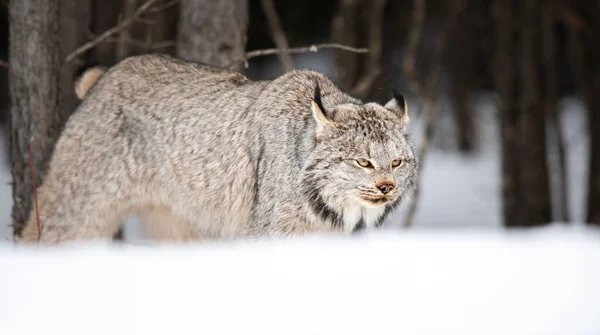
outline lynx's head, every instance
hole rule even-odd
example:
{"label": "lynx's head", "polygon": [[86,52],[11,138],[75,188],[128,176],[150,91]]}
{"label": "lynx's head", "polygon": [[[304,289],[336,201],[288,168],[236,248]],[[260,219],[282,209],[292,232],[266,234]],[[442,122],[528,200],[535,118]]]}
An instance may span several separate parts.
{"label": "lynx's head", "polygon": [[415,186],[418,164],[412,145],[405,132],[409,120],[406,100],[398,91],[392,88],[393,98],[384,106],[374,103],[357,104],[353,103],[346,103],[325,108],[321,100],[321,92],[317,85],[311,109],[316,123],[315,135],[317,143],[303,171],[303,178],[308,190],[310,204],[315,215],[347,231],[351,231],[361,226],[378,226],[392,210],[396,208],[405,197]]}

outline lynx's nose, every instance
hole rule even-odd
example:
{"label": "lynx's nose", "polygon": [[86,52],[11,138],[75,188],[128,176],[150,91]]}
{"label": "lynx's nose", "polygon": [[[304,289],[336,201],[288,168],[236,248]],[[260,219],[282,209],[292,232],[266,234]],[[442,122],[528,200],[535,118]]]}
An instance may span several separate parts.
{"label": "lynx's nose", "polygon": [[388,194],[390,192],[394,189],[394,185],[390,183],[385,183],[377,186],[380,191],[384,194]]}

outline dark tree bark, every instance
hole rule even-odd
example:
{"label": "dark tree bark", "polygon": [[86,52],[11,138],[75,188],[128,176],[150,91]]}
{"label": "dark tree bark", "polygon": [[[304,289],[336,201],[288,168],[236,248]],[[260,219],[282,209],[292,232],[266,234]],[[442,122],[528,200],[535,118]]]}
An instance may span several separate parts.
{"label": "dark tree bark", "polygon": [[472,94],[474,87],[471,86],[472,83],[466,82],[463,76],[461,79],[461,74],[452,77],[457,79],[453,80],[450,89],[450,95],[452,98],[454,106],[455,117],[455,121],[457,132],[458,149],[464,153],[469,153],[474,151],[476,147],[476,138],[477,140],[475,121],[475,115],[471,101]]}
{"label": "dark tree bark", "polygon": [[591,22],[591,31],[586,37],[586,45],[588,49],[588,54],[586,58],[586,66],[587,80],[589,87],[588,109],[590,144],[590,157],[588,189],[587,216],[586,221],[591,224],[600,225],[600,97],[598,93],[600,90],[600,65],[598,61],[600,58],[600,46],[597,39],[600,34],[600,22],[596,19],[600,13],[600,3],[594,6],[595,17]]}
{"label": "dark tree bark", "polygon": [[540,67],[541,56],[540,29],[541,6],[538,0],[524,0],[520,2],[522,17],[522,28],[520,34],[521,62],[521,75],[520,79],[522,96],[520,106],[520,114],[519,121],[521,128],[520,136],[521,142],[521,155],[519,160],[512,162],[519,165],[521,169],[521,181],[523,197],[523,201],[520,205],[524,208],[523,212],[525,226],[532,226],[546,224],[551,221],[551,206],[546,145],[546,121],[543,101]]}
{"label": "dark tree bark", "polygon": [[374,84],[381,74],[383,43],[383,25],[385,10],[387,4],[387,0],[374,0],[369,2],[365,11],[367,15],[367,26],[365,30],[368,32],[366,38],[369,51],[363,63],[362,75],[354,85],[352,89],[351,93],[360,98],[364,98],[372,92]]}
{"label": "dark tree bark", "polygon": [[496,0],[492,8],[496,34],[496,52],[494,80],[502,101],[500,110],[501,118],[502,154],[502,184],[504,225],[508,227],[521,227],[542,225],[551,222],[551,207],[546,146],[546,124],[540,66],[541,60],[540,24],[541,6],[538,0],[515,1],[511,0]]}
{"label": "dark tree bark", "polygon": [[[134,25],[127,27],[120,32],[117,42],[116,47],[116,60],[119,61],[129,56],[131,52],[129,40],[131,40],[131,32],[133,31],[135,24]],[[120,17],[124,19],[132,16],[137,7],[138,0],[122,0],[122,9],[120,15]]]}
{"label": "dark tree bark", "polygon": [[[88,0],[60,0],[60,19],[61,29],[60,36],[61,58],[63,59],[77,48],[88,40],[87,32],[89,29],[91,18],[91,2]],[[65,120],[69,117],[78,105],[79,101],[74,92],[74,81],[77,69],[86,61],[85,55],[77,58],[72,62],[63,64],[60,73],[60,90],[61,97],[60,110],[62,114],[61,118]]]}
{"label": "dark tree bark", "polygon": [[30,145],[33,146],[33,159],[38,185],[42,178],[49,158],[63,122],[59,107],[60,94],[59,89],[61,58],[59,34],[60,30],[60,0],[12,0],[9,5],[10,23],[10,38],[9,79],[12,104],[11,113],[11,144],[13,163],[12,173],[13,183],[13,209],[12,214],[14,235],[18,236],[26,223],[32,203],[33,188],[32,184],[30,158]]}
{"label": "dark tree bark", "polygon": [[182,0],[180,7],[180,17],[177,44],[177,55],[184,59],[199,62],[217,67],[225,67],[230,65],[235,61],[243,59],[247,40],[248,14],[248,0]]}
{"label": "dark tree bark", "polygon": [[[360,39],[360,23],[361,13],[360,11],[362,0],[341,0],[332,21],[332,42],[353,46],[358,46]],[[359,76],[360,66],[360,56],[354,53],[338,52],[336,55],[337,68],[338,76],[337,80],[342,88],[349,90],[354,86]]]}
{"label": "dark tree bark", "polygon": [[457,145],[460,152],[465,153],[471,153],[477,149],[478,139],[478,131],[476,123],[476,112],[472,103],[473,92],[482,87],[490,74],[488,60],[490,56],[487,51],[486,42],[492,33],[490,21],[489,4],[484,1],[467,1],[464,10],[460,13],[455,31],[449,38],[448,44],[452,46],[445,52],[445,67],[450,78],[449,95],[454,106],[454,117],[457,133]]}
{"label": "dark tree bark", "polygon": [[573,10],[578,18],[583,18],[585,22],[569,22],[569,41],[568,50],[572,68],[575,75],[577,87],[582,96],[588,111],[588,132],[590,139],[588,192],[587,193],[587,210],[586,223],[600,225],[600,95],[600,62],[600,45],[597,40],[600,33],[600,22],[596,19],[600,13],[600,3],[591,4],[585,1],[575,2]]}
{"label": "dark tree bark", "polygon": [[569,222],[568,184],[566,166],[565,150],[560,117],[558,109],[558,103],[559,93],[557,73],[558,69],[555,56],[556,52],[556,37],[554,32],[556,11],[547,4],[540,7],[541,13],[541,26],[543,65],[542,79],[544,92],[543,97],[545,114],[548,121],[548,135],[549,143],[556,153],[556,159],[549,162],[551,175],[555,177],[551,179],[555,203],[554,217],[558,220],[565,222]]}
{"label": "dark tree bark", "polygon": [[[92,0],[92,8],[94,14],[92,18],[92,33],[99,35],[117,24],[119,14],[121,13],[121,0]],[[116,47],[115,43],[111,43],[103,42],[94,47],[93,52],[93,57],[94,63],[98,63],[104,65],[109,66],[114,64],[116,59]]]}
{"label": "dark tree bark", "polygon": [[503,220],[505,226],[524,226],[523,217],[521,213],[524,209],[522,205],[520,175],[518,167],[519,161],[519,148],[517,144],[518,131],[517,124],[518,111],[517,78],[517,60],[515,55],[517,51],[517,42],[515,34],[515,18],[516,12],[514,0],[496,0],[492,7],[492,15],[494,23],[496,49],[494,69],[494,84],[501,98],[500,113],[500,121],[502,148],[502,190]]}
{"label": "dark tree bark", "polygon": [[[150,44],[152,44],[175,41],[177,37],[177,24],[179,20],[179,12],[180,14],[179,2],[173,5],[160,11],[149,13],[148,18],[156,23],[154,24],[146,25],[146,32],[145,40]],[[175,43],[161,48],[157,51],[175,56]]]}
{"label": "dark tree bark", "polygon": [[407,33],[400,34],[397,32],[404,32],[408,31],[411,24],[411,16],[413,12],[411,9],[412,2],[388,1],[383,14],[382,31],[381,62],[381,73],[377,77],[373,83],[371,91],[365,96],[368,100],[383,102],[390,100],[390,93],[389,88],[393,85],[402,91],[406,90],[404,83],[395,81],[400,70],[398,66],[398,60],[394,56],[399,47],[406,45]]}

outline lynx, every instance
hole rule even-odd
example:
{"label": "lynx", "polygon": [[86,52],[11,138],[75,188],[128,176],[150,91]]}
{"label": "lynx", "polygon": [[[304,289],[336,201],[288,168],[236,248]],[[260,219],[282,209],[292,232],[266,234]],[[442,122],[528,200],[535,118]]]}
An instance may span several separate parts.
{"label": "lynx", "polygon": [[[196,241],[206,239],[285,237],[314,233],[345,233],[363,227],[379,226],[415,186],[418,161],[406,132],[409,119],[406,100],[397,90],[392,89],[393,97],[387,104],[365,103],[341,91],[323,74],[306,70],[289,72],[271,81],[251,81],[239,73],[215,68],[162,55],[143,55],[129,58],[108,69],[94,68],[84,73],[75,90],[83,101],[68,121],[57,143],[44,181],[38,192],[41,242],[48,243],[110,238],[129,215],[137,215],[152,235],[159,239]],[[33,211],[22,235],[21,241],[37,241],[38,235],[36,216]]]}

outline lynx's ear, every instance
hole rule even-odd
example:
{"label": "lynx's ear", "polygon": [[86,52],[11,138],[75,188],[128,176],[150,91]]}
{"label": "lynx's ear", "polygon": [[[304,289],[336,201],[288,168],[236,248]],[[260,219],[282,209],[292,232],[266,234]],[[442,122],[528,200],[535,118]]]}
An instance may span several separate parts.
{"label": "lynx's ear", "polygon": [[384,106],[389,110],[395,113],[399,116],[402,127],[406,127],[409,121],[407,100],[406,100],[395,87],[391,87],[393,98]]}
{"label": "lynx's ear", "polygon": [[312,102],[311,103],[311,107],[312,113],[317,125],[316,130],[316,137],[317,141],[320,141],[321,136],[325,128],[331,125],[333,123],[325,116],[325,110],[322,104],[321,97],[321,91],[318,83],[315,89],[315,94]]}

